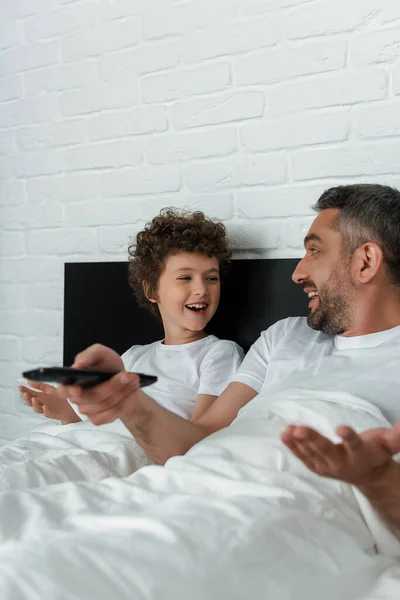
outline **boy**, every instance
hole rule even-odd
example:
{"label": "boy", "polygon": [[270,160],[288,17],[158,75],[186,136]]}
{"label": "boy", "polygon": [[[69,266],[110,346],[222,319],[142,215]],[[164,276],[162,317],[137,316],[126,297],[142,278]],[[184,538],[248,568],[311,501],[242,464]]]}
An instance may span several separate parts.
{"label": "boy", "polygon": [[[224,389],[236,371],[243,357],[243,350],[232,341],[222,340],[206,333],[205,328],[217,309],[220,296],[220,277],[227,265],[231,254],[223,224],[206,218],[202,212],[181,212],[171,209],[164,209],[136,237],[136,243],[129,246],[129,281],[139,304],[147,308],[162,321],[165,335],[164,340],[143,346],[133,346],[120,357],[116,354],[116,368],[132,372],[144,372],[158,376],[158,381],[149,388],[149,395],[161,405],[180,416],[195,421],[205,412]],[[60,420],[64,424],[70,424],[81,420],[66,398],[52,385],[28,382],[35,390],[20,386],[26,403],[35,411],[49,418]],[[73,366],[81,367],[78,356]]]}

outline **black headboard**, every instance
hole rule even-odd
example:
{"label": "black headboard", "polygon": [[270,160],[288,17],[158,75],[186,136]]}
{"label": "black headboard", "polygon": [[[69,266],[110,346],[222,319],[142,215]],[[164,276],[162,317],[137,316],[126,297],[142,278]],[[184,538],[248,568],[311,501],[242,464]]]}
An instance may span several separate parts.
{"label": "black headboard", "polygon": [[[121,354],[133,344],[145,344],[163,338],[162,326],[148,311],[139,307],[128,284],[126,262],[102,262],[98,263],[66,263],[65,269],[64,312],[64,365],[70,365],[77,353],[93,343],[101,343],[111,347]],[[291,282],[291,275],[298,261],[294,259],[270,259],[248,260],[233,260],[229,272],[224,278],[219,309],[207,328],[208,332],[222,338],[235,340],[246,352],[262,331],[278,320],[290,316],[306,316],[308,300],[301,287]]]}

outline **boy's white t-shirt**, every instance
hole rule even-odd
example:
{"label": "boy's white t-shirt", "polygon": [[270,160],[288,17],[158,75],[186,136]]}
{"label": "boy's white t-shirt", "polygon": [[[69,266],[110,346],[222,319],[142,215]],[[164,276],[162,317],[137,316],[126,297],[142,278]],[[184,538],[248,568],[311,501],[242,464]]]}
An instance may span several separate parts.
{"label": "boy's white t-shirt", "polygon": [[304,317],[291,317],[278,322],[262,333],[250,349],[232,380],[247,384],[258,393],[266,391],[270,392],[293,388],[346,392],[361,397],[377,406],[392,424],[400,418],[400,326],[384,331],[366,335],[353,337],[335,336],[312,330]]}
{"label": "boy's white t-shirt", "polygon": [[158,376],[157,382],[145,388],[145,392],[161,405],[183,418],[189,419],[193,412],[196,399],[199,394],[206,394],[219,396],[226,387],[234,375],[244,356],[243,350],[233,341],[219,339],[212,334],[204,338],[190,343],[178,345],[167,345],[160,341],[145,345],[134,345],[121,356],[126,371]]}

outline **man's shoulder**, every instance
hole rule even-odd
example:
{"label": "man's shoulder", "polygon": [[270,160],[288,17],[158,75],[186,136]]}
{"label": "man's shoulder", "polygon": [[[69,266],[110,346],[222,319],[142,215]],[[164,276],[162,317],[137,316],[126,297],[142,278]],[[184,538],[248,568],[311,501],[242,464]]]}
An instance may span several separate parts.
{"label": "man's shoulder", "polygon": [[313,330],[308,326],[306,317],[298,317],[288,317],[284,319],[278,321],[262,332],[261,336],[268,337],[285,336],[289,334],[293,335],[312,332]]}

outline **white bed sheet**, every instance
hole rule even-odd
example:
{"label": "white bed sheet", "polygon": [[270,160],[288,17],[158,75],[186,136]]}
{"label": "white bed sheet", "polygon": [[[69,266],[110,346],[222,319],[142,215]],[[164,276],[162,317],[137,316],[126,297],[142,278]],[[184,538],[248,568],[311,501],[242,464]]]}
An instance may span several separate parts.
{"label": "white bed sheet", "polygon": [[[327,396],[314,391],[292,390],[267,399],[259,396],[241,410],[233,424],[196,445],[185,456],[172,458],[165,467],[148,466],[127,477],[109,477],[101,481],[57,483],[33,489],[0,492],[0,587],[2,600],[71,599],[118,600],[210,600],[251,598],[255,600],[392,600],[400,598],[400,543],[383,520],[347,485],[314,476],[280,443],[279,434],[289,422],[307,423],[333,438],[335,426],[345,421],[359,430],[388,424],[377,409],[361,399],[338,393]],[[119,475],[117,463],[110,467],[110,475]]]}

